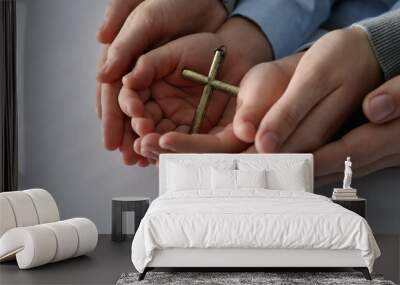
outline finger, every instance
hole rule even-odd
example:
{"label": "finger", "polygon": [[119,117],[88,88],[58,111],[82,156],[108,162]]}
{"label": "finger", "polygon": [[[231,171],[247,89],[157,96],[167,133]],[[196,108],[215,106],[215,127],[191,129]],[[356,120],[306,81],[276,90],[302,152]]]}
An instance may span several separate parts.
{"label": "finger", "polygon": [[257,153],[257,151],[254,145],[251,146],[242,153]]}
{"label": "finger", "polygon": [[137,118],[135,117],[131,119],[131,124],[132,128],[136,134],[137,133],[139,136],[143,136],[149,133],[154,132],[154,123],[151,119],[147,118]]}
{"label": "finger", "polygon": [[256,147],[259,152],[277,152],[281,146],[311,110],[323,99],[340,86],[333,80],[331,81],[325,80],[325,70],[330,66],[305,54],[300,61],[292,78],[286,90],[282,96],[270,109],[261,122],[256,137],[255,143]]}
{"label": "finger", "polygon": [[162,119],[156,126],[155,131],[160,134],[162,134],[176,130],[177,127],[175,123],[172,121],[168,119]]}
{"label": "finger", "polygon": [[130,14],[112,43],[109,49],[107,61],[103,68],[98,74],[99,79],[104,82],[111,82],[123,76],[142,53],[147,51],[149,47],[158,42],[162,42],[163,36],[163,31],[166,27],[161,25],[160,21],[159,12],[157,6],[145,4],[143,2]]}
{"label": "finger", "polygon": [[330,184],[332,184],[338,182],[343,179],[343,172],[341,173],[337,173],[324,176],[315,177],[315,188],[316,188]]}
{"label": "finger", "polygon": [[356,177],[360,177],[365,176],[383,169],[394,167],[399,167],[400,165],[400,154],[394,154],[396,155],[392,155],[386,156],[378,160],[361,167],[354,170],[355,176]]}
{"label": "finger", "polygon": [[135,137],[133,132],[130,126],[129,119],[125,119],[124,126],[124,133],[123,137],[122,144],[119,148],[122,154],[123,160],[126,165],[133,165],[137,162],[138,156],[134,151],[133,146],[134,141]]}
{"label": "finger", "polygon": [[139,165],[137,166],[143,167],[147,167],[150,163],[148,159],[143,157],[140,157],[138,160],[137,164]]}
{"label": "finger", "polygon": [[131,12],[135,9],[137,5],[141,3],[144,0],[111,0],[107,6],[105,14],[105,18],[101,26],[98,31],[97,36],[98,41],[102,43],[111,43],[114,39],[120,30],[123,24]]}
{"label": "finger", "polygon": [[370,93],[364,100],[363,105],[363,109],[365,114],[370,121],[376,123],[384,123],[400,117],[400,76],[398,76],[386,82],[378,88]]}
{"label": "finger", "polygon": [[159,123],[163,116],[163,113],[160,107],[157,103],[153,101],[150,101],[146,103],[144,109],[144,114],[146,118],[150,118],[153,122],[155,126],[156,125]]}
{"label": "finger", "polygon": [[135,139],[133,144],[133,148],[135,152],[135,153],[140,154],[141,152],[141,143],[142,137],[139,137]]}
{"label": "finger", "polygon": [[[378,160],[366,165],[362,167],[353,169],[354,177],[362,177],[387,168],[397,167],[400,166],[400,154],[395,154],[397,155],[392,155],[384,157]],[[341,173],[337,173],[324,176],[316,177],[316,185],[317,187],[329,184],[343,180],[343,172]]]}
{"label": "finger", "polygon": [[244,151],[249,145],[237,139],[233,132],[232,125],[224,128],[216,134],[192,134],[192,135],[175,132],[171,132],[163,135],[159,140],[159,144],[161,148],[175,152],[182,153],[219,153],[217,152],[235,153]]}
{"label": "finger", "polygon": [[102,118],[101,98],[101,83],[96,81],[96,106],[95,108],[97,117],[101,120]]}
{"label": "finger", "polygon": [[118,100],[118,94],[121,87],[121,83],[115,83],[113,84],[102,84],[102,93],[101,97],[102,113],[102,120],[104,140],[104,144],[107,150],[114,150],[121,145],[124,127],[124,115],[119,107]]}
{"label": "finger", "polygon": [[140,117],[144,116],[144,108],[145,110],[144,103],[146,103],[142,100],[143,96],[140,95],[140,93],[149,92],[149,90],[140,91],[136,91],[129,89],[125,87],[122,87],[118,97],[118,101],[120,109],[129,117]]}
{"label": "finger", "polygon": [[356,168],[366,165],[378,160],[382,157],[393,155],[399,152],[400,138],[400,120],[399,120],[383,125],[377,125],[370,123],[357,128],[352,131],[339,140],[329,144],[321,148],[314,153],[315,163],[315,176],[323,176],[342,171],[343,169],[343,162],[348,156],[352,156],[353,166]]}
{"label": "finger", "polygon": [[[97,81],[96,82],[96,112],[99,119],[103,118],[102,117],[101,98],[101,91],[102,93],[101,86],[101,82]],[[99,70],[102,66],[104,63],[106,59],[108,47],[107,45],[103,45],[101,49],[99,60],[97,64],[96,70]]]}
{"label": "finger", "polygon": [[[314,108],[310,112],[307,117],[303,119],[301,123],[281,147],[280,151],[287,153],[294,153],[311,152],[315,150],[328,142],[354,111],[355,107],[353,103],[349,102],[348,96],[349,92],[343,88],[339,88],[332,93]],[[333,109],[332,106],[338,106]]]}
{"label": "finger", "polygon": [[153,50],[139,57],[134,69],[123,77],[123,85],[132,89],[141,90],[149,87],[153,82],[170,74],[176,70],[178,66],[184,49],[182,48],[177,48],[176,42],[172,42]]}
{"label": "finger", "polygon": [[171,151],[161,148],[159,144],[159,140],[161,136],[160,134],[156,133],[152,133],[143,137],[141,141],[141,148],[142,154],[146,157],[154,160],[158,160],[160,152],[161,153],[171,153]]}
{"label": "finger", "polygon": [[283,93],[287,86],[298,62],[303,54],[297,54],[278,61],[261,64],[250,70],[241,83],[240,91],[238,95],[238,108],[233,123],[234,132],[237,137],[242,140],[249,143],[254,142],[256,131],[262,119],[267,112]]}

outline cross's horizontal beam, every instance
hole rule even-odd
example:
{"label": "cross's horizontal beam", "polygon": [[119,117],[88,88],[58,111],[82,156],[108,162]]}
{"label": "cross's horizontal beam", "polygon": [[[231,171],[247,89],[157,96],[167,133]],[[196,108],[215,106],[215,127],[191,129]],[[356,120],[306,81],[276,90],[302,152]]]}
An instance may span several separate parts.
{"label": "cross's horizontal beam", "polygon": [[205,85],[207,84],[211,85],[214,89],[228,93],[235,96],[237,95],[239,91],[239,87],[230,84],[217,80],[211,80],[206,76],[196,72],[186,69],[185,68],[182,72],[183,77],[187,79],[190,79],[194,81]]}

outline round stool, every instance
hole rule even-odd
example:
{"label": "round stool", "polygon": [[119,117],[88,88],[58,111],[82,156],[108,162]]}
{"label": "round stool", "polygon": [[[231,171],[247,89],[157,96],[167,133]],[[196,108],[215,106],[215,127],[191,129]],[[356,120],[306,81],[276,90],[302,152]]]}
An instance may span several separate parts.
{"label": "round stool", "polygon": [[126,239],[126,235],[123,231],[123,212],[134,212],[135,216],[135,233],[138,228],[140,223],[140,222],[144,216],[149,206],[150,202],[150,198],[144,197],[134,197],[131,196],[127,197],[116,197],[112,199],[112,241],[122,241]]}

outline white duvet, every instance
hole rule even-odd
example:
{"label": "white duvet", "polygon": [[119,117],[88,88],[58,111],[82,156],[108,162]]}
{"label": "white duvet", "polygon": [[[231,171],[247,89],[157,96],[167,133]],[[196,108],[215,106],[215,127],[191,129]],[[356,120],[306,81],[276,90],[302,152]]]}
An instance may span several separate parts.
{"label": "white duvet", "polygon": [[143,219],[134,238],[132,246],[132,262],[140,273],[152,259],[154,249],[177,248],[242,248],[305,249],[356,249],[360,250],[367,267],[372,271],[374,260],[381,255],[368,223],[360,216],[332,202],[328,198],[310,193],[295,191],[278,191],[250,189],[237,191],[221,191],[214,193],[191,191],[170,192],[161,196],[154,201]]}

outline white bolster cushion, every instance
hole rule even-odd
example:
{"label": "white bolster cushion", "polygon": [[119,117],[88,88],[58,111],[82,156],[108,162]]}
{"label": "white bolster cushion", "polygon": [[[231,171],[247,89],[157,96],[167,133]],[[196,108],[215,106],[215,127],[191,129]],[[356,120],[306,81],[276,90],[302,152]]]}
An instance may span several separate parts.
{"label": "white bolster cushion", "polygon": [[15,217],[17,227],[22,227],[36,225],[39,223],[38,216],[33,202],[29,195],[21,191],[14,191],[10,192],[4,192],[0,194],[9,201]]}
{"label": "white bolster cushion", "polygon": [[60,220],[59,210],[55,201],[51,194],[47,191],[42,189],[31,189],[22,191],[29,195],[33,202],[35,206],[39,221],[39,224],[55,222]]}
{"label": "white bolster cushion", "polygon": [[23,227],[46,223],[59,221],[60,219],[59,211],[56,203],[50,193],[42,189],[28,189],[30,190],[5,192],[0,193],[0,237],[8,230],[15,227]]}
{"label": "white bolster cushion", "polygon": [[25,227],[20,227],[9,230],[0,238],[0,261],[10,260],[16,257],[18,265],[20,269],[26,269],[86,254],[96,248],[98,237],[97,229],[93,222],[85,218],[76,218],[68,220],[51,223]]}
{"label": "white bolster cushion", "polygon": [[0,195],[0,237],[8,230],[17,227],[16,222],[14,214],[12,208],[8,199],[3,196]]}

